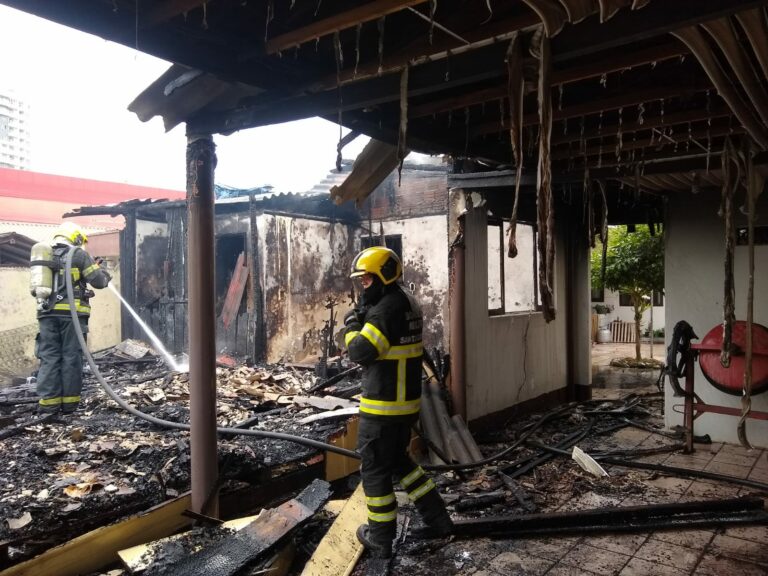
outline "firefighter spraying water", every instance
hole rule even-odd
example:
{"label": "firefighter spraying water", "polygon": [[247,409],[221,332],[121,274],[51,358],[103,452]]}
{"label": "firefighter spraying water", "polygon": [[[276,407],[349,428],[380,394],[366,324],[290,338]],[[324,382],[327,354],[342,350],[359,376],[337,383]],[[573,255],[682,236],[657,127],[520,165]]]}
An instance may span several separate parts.
{"label": "firefighter spraying water", "polygon": [[[55,232],[52,243],[39,243],[33,246],[31,254],[31,276],[30,292],[36,298],[39,327],[35,349],[40,365],[38,373],[37,390],[39,397],[39,410],[43,412],[68,414],[76,410],[80,401],[82,385],[82,352],[75,330],[73,315],[79,323],[78,329],[87,335],[90,312],[89,300],[94,294],[88,286],[98,289],[106,288],[111,278],[108,272],[86,252],[87,236],[79,226],[72,222],[64,222]],[[71,251],[71,278],[74,288],[74,315],[67,297],[64,260]]]}

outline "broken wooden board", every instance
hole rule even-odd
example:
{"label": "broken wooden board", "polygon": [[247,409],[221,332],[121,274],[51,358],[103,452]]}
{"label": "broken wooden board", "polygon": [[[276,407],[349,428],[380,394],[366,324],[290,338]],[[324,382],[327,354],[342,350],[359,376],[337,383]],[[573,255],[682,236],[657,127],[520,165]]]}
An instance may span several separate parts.
{"label": "broken wooden board", "polygon": [[[166,544],[185,538],[186,533],[180,533],[149,542],[127,548],[118,552],[119,557],[130,572],[134,573],[145,570],[151,565],[159,549]],[[236,519],[225,522],[221,525],[222,528],[236,531],[240,530],[257,519],[260,515],[256,515]]]}
{"label": "broken wooden board", "polygon": [[245,257],[245,253],[241,252],[238,257],[231,279],[221,315],[222,322],[225,329],[229,327],[232,321],[235,317],[240,306],[248,275],[249,269]]}
{"label": "broken wooden board", "polygon": [[359,412],[359,408],[356,406],[315,414],[298,420],[298,423],[305,424],[317,421],[322,420],[345,416],[357,415]]}
{"label": "broken wooden board", "polygon": [[166,571],[166,576],[190,576],[196,574],[205,575],[228,576],[236,573],[246,565],[272,550],[290,533],[314,515],[330,497],[330,484],[321,480],[314,480],[299,496],[273,509],[267,510],[256,520],[229,538],[188,557],[184,561],[176,563],[171,569]]}
{"label": "broken wooden board", "polygon": [[323,576],[331,574],[348,574],[351,568],[355,566],[363,551],[363,546],[356,538],[356,529],[367,521],[367,508],[362,484],[361,482],[347,501],[338,517],[320,542],[314,553],[305,566],[300,576]]}
{"label": "broken wooden board", "polygon": [[2,576],[39,576],[43,574],[54,574],[58,576],[76,576],[97,571],[104,566],[119,561],[118,551],[129,546],[160,538],[191,524],[191,520],[183,516],[182,512],[190,507],[192,498],[188,494],[172,501],[164,503],[142,514],[112,525],[96,529],[48,551],[32,559],[2,571]]}

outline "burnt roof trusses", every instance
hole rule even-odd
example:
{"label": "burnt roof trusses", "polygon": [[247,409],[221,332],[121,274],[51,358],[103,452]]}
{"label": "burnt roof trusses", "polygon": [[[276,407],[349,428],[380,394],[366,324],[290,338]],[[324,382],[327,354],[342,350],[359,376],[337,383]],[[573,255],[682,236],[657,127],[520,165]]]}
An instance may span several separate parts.
{"label": "burnt roof trusses", "polygon": [[[191,133],[223,133],[319,115],[391,144],[397,144],[401,113],[401,70],[409,67],[407,145],[410,150],[478,159],[489,166],[513,167],[508,122],[506,53],[512,33],[543,28],[551,36],[553,119],[551,154],[553,174],[578,176],[589,166],[591,176],[662,192],[699,185],[719,186],[719,155],[726,137],[750,136],[759,151],[768,149],[768,27],[765,10],[768,0],[368,0],[159,0],[151,3],[129,0],[0,0],[4,4],[128,45],[177,64],[131,105],[143,120],[162,114],[168,127],[183,121]],[[534,170],[537,154],[536,60],[525,61],[526,95],[524,101],[524,165]]]}

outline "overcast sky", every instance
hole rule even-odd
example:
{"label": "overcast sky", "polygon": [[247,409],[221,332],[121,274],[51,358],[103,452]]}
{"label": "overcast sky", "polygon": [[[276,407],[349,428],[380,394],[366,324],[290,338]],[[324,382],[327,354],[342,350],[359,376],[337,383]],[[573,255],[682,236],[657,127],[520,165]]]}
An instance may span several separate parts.
{"label": "overcast sky", "polygon": [[[0,89],[12,88],[31,103],[32,171],[182,190],[185,186],[186,130],[182,124],[166,134],[160,118],[144,123],[126,109],[128,104],[169,67],[168,63],[133,50],[0,5]],[[238,132],[230,136],[215,136],[218,160],[216,183],[245,188],[270,184],[278,190],[299,192],[307,190],[334,168],[339,127],[320,118]],[[344,158],[355,158],[368,139],[360,137],[344,149]]]}

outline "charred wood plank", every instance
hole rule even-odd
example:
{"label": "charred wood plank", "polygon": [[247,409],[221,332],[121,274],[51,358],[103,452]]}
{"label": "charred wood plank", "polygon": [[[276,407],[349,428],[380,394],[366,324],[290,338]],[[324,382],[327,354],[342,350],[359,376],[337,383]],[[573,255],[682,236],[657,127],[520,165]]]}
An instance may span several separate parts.
{"label": "charred wood plank", "polygon": [[640,11],[623,10],[612,18],[609,26],[604,25],[597,16],[593,16],[578,25],[566,28],[552,40],[552,53],[554,63],[594,54],[598,52],[646,40],[678,29],[764,5],[763,0],[676,0],[672,2],[652,2]]}
{"label": "charred wood plank", "polygon": [[614,507],[552,513],[460,520],[454,521],[454,534],[459,536],[498,535],[513,536],[593,532],[619,532],[646,531],[650,529],[679,528],[736,523],[763,523],[768,521],[768,513],[763,508],[762,498],[748,497],[732,499],[623,507]]}
{"label": "charred wood plank", "polygon": [[490,507],[492,505],[504,502],[504,493],[499,491],[470,497],[463,499],[456,503],[454,507],[457,512],[464,512],[472,510],[478,510]]}
{"label": "charred wood plank", "polygon": [[266,54],[274,54],[282,50],[295,47],[305,42],[366,22],[374,20],[392,13],[400,11],[408,7],[424,3],[428,0],[378,0],[334,15],[324,19],[316,21],[309,25],[286,33],[267,40],[266,45]]}
{"label": "charred wood plank", "polygon": [[228,329],[232,321],[236,316],[241,302],[248,275],[248,265],[245,258],[245,252],[240,252],[233,272],[223,308],[221,318],[224,328]]}
{"label": "charred wood plank", "polygon": [[234,574],[246,565],[273,549],[289,534],[314,515],[317,510],[330,498],[330,484],[321,480],[315,480],[296,498],[264,513],[256,520],[230,538],[190,556],[184,561],[178,563],[168,572],[168,576],[187,576],[198,574],[225,576]]}
{"label": "charred wood plank", "polygon": [[505,485],[510,491],[526,512],[533,513],[535,512],[536,508],[535,504],[531,501],[526,493],[515,480],[502,472],[498,473]]}

